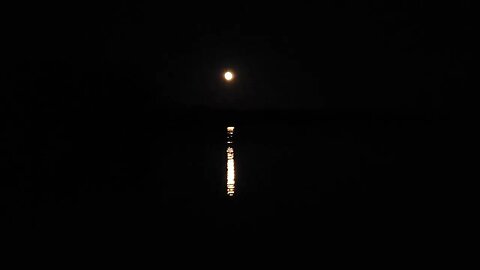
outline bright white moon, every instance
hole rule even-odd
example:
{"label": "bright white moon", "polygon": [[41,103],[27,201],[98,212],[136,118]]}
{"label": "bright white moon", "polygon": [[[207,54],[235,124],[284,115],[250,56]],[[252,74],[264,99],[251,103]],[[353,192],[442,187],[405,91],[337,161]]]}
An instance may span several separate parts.
{"label": "bright white moon", "polygon": [[233,74],[230,72],[226,72],[224,75],[224,76],[227,81],[231,81],[233,78]]}

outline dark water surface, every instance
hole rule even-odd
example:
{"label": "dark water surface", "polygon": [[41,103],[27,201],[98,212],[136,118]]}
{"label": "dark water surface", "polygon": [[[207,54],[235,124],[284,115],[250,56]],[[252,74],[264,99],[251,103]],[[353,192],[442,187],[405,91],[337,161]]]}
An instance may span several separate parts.
{"label": "dark water surface", "polygon": [[[382,202],[363,204],[372,194],[385,196],[421,191],[433,192],[445,183],[439,180],[451,174],[445,160],[448,146],[444,143],[449,134],[447,120],[439,118],[378,118],[346,117],[297,120],[258,118],[252,121],[219,119],[212,121],[183,118],[168,120],[153,117],[140,121],[126,119],[104,125],[98,120],[92,125],[80,122],[58,130],[53,128],[44,134],[23,138],[25,155],[12,158],[12,181],[3,183],[4,198],[7,203],[7,221],[17,228],[69,232],[139,232],[153,231],[158,234],[181,232],[192,235],[201,235],[206,232],[221,234],[233,231],[246,233],[309,228],[314,231],[318,224],[332,228],[341,228],[347,219],[352,222],[372,209],[382,207]],[[227,196],[227,134],[225,129],[234,125],[235,173],[235,196]]]}

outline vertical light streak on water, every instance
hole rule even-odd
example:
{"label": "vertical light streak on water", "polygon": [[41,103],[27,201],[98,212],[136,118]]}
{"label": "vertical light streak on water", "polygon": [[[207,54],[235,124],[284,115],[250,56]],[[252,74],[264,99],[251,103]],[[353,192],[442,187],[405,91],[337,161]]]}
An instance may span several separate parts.
{"label": "vertical light streak on water", "polygon": [[233,196],[235,192],[235,169],[234,156],[233,141],[233,137],[234,127],[227,127],[227,181],[227,195],[229,196]]}

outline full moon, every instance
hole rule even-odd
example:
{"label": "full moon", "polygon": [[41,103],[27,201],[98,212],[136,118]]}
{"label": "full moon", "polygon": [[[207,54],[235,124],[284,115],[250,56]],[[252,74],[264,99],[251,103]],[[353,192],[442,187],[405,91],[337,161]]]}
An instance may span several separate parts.
{"label": "full moon", "polygon": [[229,72],[225,72],[224,76],[227,81],[231,81],[233,78],[233,73]]}

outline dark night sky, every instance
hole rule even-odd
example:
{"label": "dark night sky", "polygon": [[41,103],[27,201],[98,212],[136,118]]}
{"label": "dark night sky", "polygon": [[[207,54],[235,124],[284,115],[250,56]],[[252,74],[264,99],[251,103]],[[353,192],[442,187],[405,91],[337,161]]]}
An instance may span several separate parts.
{"label": "dark night sky", "polygon": [[[462,87],[466,77],[464,65],[470,53],[467,43],[470,17],[463,16],[469,5],[458,2],[455,6],[404,1],[388,6],[379,2],[357,3],[353,1],[339,1],[319,5],[296,3],[257,4],[242,2],[215,4],[134,4],[121,1],[113,5],[38,4],[29,7],[19,6],[5,7],[4,39],[8,45],[6,50],[8,74],[14,88],[21,89],[31,98],[32,105],[42,108],[60,106],[84,108],[132,106],[136,108],[159,109],[207,108],[264,109],[386,108],[428,110],[432,108],[447,108],[451,93]],[[236,84],[227,89],[219,79],[224,68],[232,68],[239,74]]]}

